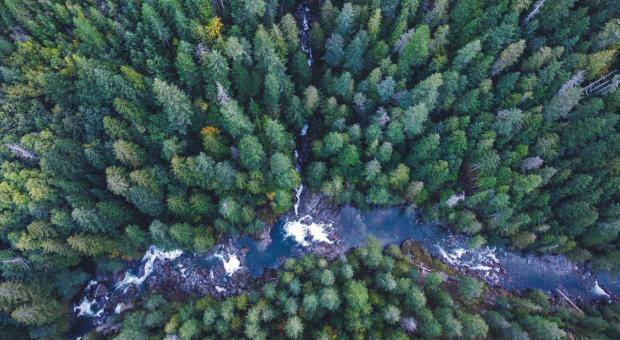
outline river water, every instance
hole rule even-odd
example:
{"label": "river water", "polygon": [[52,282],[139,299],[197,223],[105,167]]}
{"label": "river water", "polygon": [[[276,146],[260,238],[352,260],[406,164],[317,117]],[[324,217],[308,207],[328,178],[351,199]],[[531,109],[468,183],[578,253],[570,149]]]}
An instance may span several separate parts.
{"label": "river water", "polygon": [[425,224],[419,222],[414,211],[403,208],[379,208],[368,210],[361,210],[348,206],[339,209],[334,220],[329,222],[316,222],[310,213],[294,219],[283,219],[277,222],[271,233],[272,243],[266,247],[248,237],[235,241],[236,248],[249,248],[249,254],[243,262],[253,276],[258,277],[268,268],[277,269],[283,257],[296,257],[309,251],[326,252],[333,256],[333,252],[342,253],[352,248],[364,245],[369,237],[377,238],[384,246],[391,244],[399,244],[408,239],[414,240],[423,246],[434,256],[441,259],[454,268],[477,273],[491,285],[496,285],[510,290],[539,289],[549,293],[555,293],[558,288],[570,297],[588,299],[608,298],[620,292],[620,282],[616,276],[605,273],[591,273],[582,265],[575,264],[563,256],[550,255],[540,256],[509,251],[501,247],[485,246],[478,249],[469,249],[467,245],[468,237],[453,234],[438,224]]}
{"label": "river water", "polygon": [[[344,253],[354,247],[363,246],[369,237],[377,238],[383,245],[398,244],[405,240],[412,239],[422,245],[434,256],[443,260],[453,268],[476,273],[491,285],[496,285],[510,290],[539,289],[554,295],[558,289],[572,298],[607,300],[620,293],[620,284],[617,277],[604,273],[591,273],[582,265],[576,265],[562,256],[540,256],[512,252],[500,247],[485,246],[478,249],[468,249],[466,236],[452,234],[440,225],[420,223],[414,210],[398,207],[363,210],[348,206],[336,209],[331,213],[325,214],[315,195],[303,194],[298,216],[292,211],[276,223],[270,230],[271,243],[245,237],[226,241],[207,254],[188,253],[177,250],[164,251],[152,246],[139,264],[116,276],[114,281],[103,282],[91,281],[84,291],[84,297],[74,306],[80,330],[87,330],[105,323],[110,317],[121,313],[148,285],[149,289],[164,290],[178,289],[198,295],[209,294],[220,297],[235,295],[247,289],[247,283],[259,280],[266,270],[279,268],[286,258],[297,257],[313,252],[332,258]],[[186,282],[191,285],[184,289]]]}

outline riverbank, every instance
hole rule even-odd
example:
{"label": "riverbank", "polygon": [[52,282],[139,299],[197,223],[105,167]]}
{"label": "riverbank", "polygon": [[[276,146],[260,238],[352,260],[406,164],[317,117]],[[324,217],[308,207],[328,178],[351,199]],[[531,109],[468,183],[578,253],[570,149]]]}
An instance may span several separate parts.
{"label": "riverbank", "polygon": [[[407,268],[413,268],[412,272],[407,275],[420,287],[441,285],[441,292],[447,293],[454,298],[458,297],[459,303],[468,303],[464,300],[462,286],[465,280],[469,280],[472,276],[483,282],[484,278],[473,272],[464,271],[453,268],[440,257],[433,256],[429,251],[416,241],[406,240],[399,246],[392,246],[384,251],[385,255],[393,258],[392,270],[395,274]],[[97,327],[96,331],[101,334],[106,335],[116,334],[122,327],[123,313],[147,309],[143,304],[153,294],[160,294],[177,308],[193,301],[212,301],[211,304],[220,302],[202,299],[202,295],[189,295],[181,294],[171,287],[160,286],[158,290],[152,287],[145,292],[145,296],[137,296],[129,305],[123,305],[123,309],[108,319],[108,322]],[[526,299],[536,295],[525,292],[512,292],[497,286],[482,285],[474,289],[473,298],[476,306],[467,305],[467,310],[471,312],[497,309],[496,301],[499,299],[516,301],[520,298]],[[360,250],[367,247],[351,249],[340,257],[321,266],[333,269],[339,263],[347,263],[366,256],[375,256],[371,248]],[[263,292],[265,283],[273,281],[277,282],[278,274],[275,270],[268,270],[260,278],[252,279],[245,292],[254,290],[258,292]],[[573,310],[575,314],[581,313],[577,307],[572,307],[567,300],[556,298],[549,300],[551,310],[565,309]],[[434,288],[430,289],[424,288],[427,298],[438,299],[440,298],[431,291],[438,291]],[[292,263],[285,268],[290,271],[297,266]],[[157,275],[164,275],[165,271],[153,273]],[[310,260],[310,264],[317,260]],[[152,282],[161,282],[157,280]],[[205,302],[196,302],[200,304]]]}
{"label": "riverbank", "polygon": [[465,248],[468,241],[464,236],[451,234],[439,225],[418,223],[415,211],[402,207],[387,208],[364,211],[349,206],[337,207],[323,196],[303,191],[297,212],[291,210],[269,229],[269,238],[242,237],[223,241],[206,254],[184,253],[177,251],[163,251],[152,246],[138,265],[128,262],[127,269],[115,275],[100,273],[87,287],[75,310],[78,317],[71,321],[87,330],[89,323],[101,333],[111,332],[118,327],[119,314],[131,309],[136,299],[146,291],[157,292],[179,301],[207,295],[218,299],[239,295],[253,286],[275,277],[275,270],[281,267],[287,258],[296,258],[312,253],[327,259],[334,259],[356,247],[364,246],[369,236],[378,239],[382,246],[403,244],[409,248],[413,263],[422,272],[427,270],[446,273],[449,277],[464,275],[476,277],[498,292],[520,292],[530,288],[540,289],[554,297],[558,288],[574,299],[591,299],[602,297],[607,301],[615,296],[607,290],[606,282],[600,285],[595,276],[586,276],[586,267],[577,267],[562,257],[539,257],[515,253],[491,247],[476,249]]}

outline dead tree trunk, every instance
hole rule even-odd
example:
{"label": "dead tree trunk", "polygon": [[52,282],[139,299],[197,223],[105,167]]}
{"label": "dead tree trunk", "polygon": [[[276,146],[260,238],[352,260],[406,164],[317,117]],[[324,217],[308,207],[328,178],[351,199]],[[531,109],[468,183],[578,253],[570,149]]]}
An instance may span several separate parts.
{"label": "dead tree trunk", "polygon": [[523,23],[526,24],[539,12],[545,2],[545,0],[538,0],[533,9],[525,18]]}

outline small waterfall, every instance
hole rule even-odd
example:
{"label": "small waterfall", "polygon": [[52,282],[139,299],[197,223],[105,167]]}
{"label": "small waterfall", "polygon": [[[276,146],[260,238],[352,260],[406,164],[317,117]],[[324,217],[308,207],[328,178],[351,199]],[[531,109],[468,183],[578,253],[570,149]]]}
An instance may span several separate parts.
{"label": "small waterfall", "polygon": [[83,298],[82,302],[78,305],[74,306],[73,312],[78,312],[77,316],[97,317],[101,316],[105,310],[105,306],[97,311],[93,311],[93,306],[96,306],[97,302],[96,299],[88,300],[90,299],[84,298]]}
{"label": "small waterfall", "polygon": [[[284,226],[285,237],[291,237],[299,244],[305,247],[309,246],[308,238],[315,242],[323,242],[331,244],[334,242],[329,239],[325,229],[331,227],[331,224],[319,224],[312,222],[309,224],[302,222],[313,219],[309,214],[296,220],[286,222]],[[297,13],[301,17],[300,38],[301,48],[307,56],[309,66],[313,66],[314,60],[311,47],[309,46],[310,16],[310,7],[306,4],[302,4]],[[303,182],[295,190],[296,193],[295,198],[294,209],[295,217],[299,217],[299,208],[304,187]],[[309,127],[308,123],[304,123],[299,136],[301,140],[302,148],[302,152],[304,152],[303,148]],[[294,152],[295,160],[295,165],[297,172],[301,174],[301,162],[299,158],[299,153],[296,148]]]}
{"label": "small waterfall", "polygon": [[[97,307],[97,298],[88,299],[88,298],[84,296],[80,304],[74,306],[73,311],[79,313],[76,315],[81,316],[96,317],[100,316],[103,312],[105,308],[100,308],[97,312],[93,311],[93,306]],[[98,285],[98,282],[95,280],[91,280],[84,291],[89,290],[93,287]],[[107,299],[107,295],[105,298]]]}
{"label": "small waterfall", "polygon": [[[303,182],[295,190],[296,193],[294,207],[295,216],[299,216],[299,207],[301,200],[301,195],[304,189]],[[299,153],[297,149],[295,149],[294,152],[295,167],[298,173],[301,175],[301,163],[299,157]],[[306,137],[308,130],[309,126],[306,122],[303,126],[300,132],[300,137]]]}
{"label": "small waterfall", "polygon": [[295,200],[294,208],[295,216],[298,216],[298,210],[301,200],[301,195],[303,191],[304,187],[303,184],[299,184],[301,185],[295,190],[296,192],[296,202]]}
{"label": "small waterfall", "polygon": [[173,260],[177,258],[183,254],[183,251],[179,250],[168,251],[166,252],[161,250],[154,246],[151,246],[145,254],[141,262],[144,263],[144,269],[143,274],[139,276],[132,274],[128,271],[125,275],[124,279],[117,284],[117,288],[125,287],[125,290],[131,283],[137,286],[141,286],[144,281],[150,276],[153,271],[155,260]]}
{"label": "small waterfall", "polygon": [[297,149],[294,150],[294,155],[295,167],[298,172],[302,171],[301,170],[301,166],[299,162],[299,154]]}
{"label": "small waterfall", "polygon": [[224,254],[220,253],[213,255],[218,258],[222,261],[226,274],[229,276],[241,269],[241,262],[238,257],[235,253],[228,253]]}
{"label": "small waterfall", "polygon": [[[310,9],[307,4],[303,3],[300,7],[297,12],[301,17],[300,38],[300,43],[302,51],[305,53],[308,59],[308,65],[312,67],[314,60],[312,50],[309,45],[310,33]],[[301,195],[304,188],[303,183],[295,190],[296,194],[294,206],[295,217],[299,215],[299,207],[301,200]],[[299,159],[299,153],[296,148],[294,152],[295,160],[295,165],[297,172],[301,174],[301,163]],[[300,132],[300,137],[305,137],[308,131],[309,125],[305,122]]]}
{"label": "small waterfall", "polygon": [[447,252],[443,247],[438,244],[434,245],[438,249],[438,254],[449,264],[458,268],[464,268],[479,272],[490,282],[495,284],[499,282],[500,263],[496,255],[496,248],[492,247],[484,247],[480,249],[465,249],[461,247],[454,248],[451,252]]}
{"label": "small waterfall", "polygon": [[610,299],[611,298],[609,294],[600,286],[598,280],[595,280],[595,282],[594,286],[591,290],[592,294],[593,294],[600,297],[604,297],[608,299]]}
{"label": "small waterfall", "polygon": [[308,60],[308,64],[309,66],[313,65],[314,61],[312,50],[308,43],[309,39],[310,23],[310,8],[305,3],[301,8],[302,21],[300,35],[301,47],[304,52],[307,56]]}
{"label": "small waterfall", "polygon": [[[295,216],[298,216],[298,210],[301,200],[301,196],[304,187],[302,182],[295,190],[296,194],[295,198],[294,207]],[[294,153],[295,167],[297,172],[301,175],[301,165],[299,161],[299,154],[297,150],[295,148]]]}
{"label": "small waterfall", "polygon": [[[327,229],[332,228],[332,224],[327,224],[315,223],[310,215],[306,215],[298,220],[288,221],[286,222],[283,228],[284,229],[285,237],[289,237],[294,238],[295,242],[305,247],[310,246],[312,242],[322,242],[330,244],[335,242],[328,237]],[[308,220],[312,221],[308,224],[303,222]],[[308,241],[309,238],[312,241]]]}
{"label": "small waterfall", "polygon": [[[153,276],[154,285],[158,285],[161,280],[172,283],[180,292],[195,292],[205,295],[224,296],[232,294],[240,289],[245,289],[250,280],[246,279],[249,274],[244,262],[245,258],[243,253],[238,254],[236,246],[226,243],[218,245],[208,255],[186,254],[180,250],[163,251],[154,246],[150,246],[137,267],[126,270],[119,280],[115,282],[104,279],[100,282],[92,279],[84,289],[80,301],[73,306],[73,310],[76,320],[69,339],[76,339],[93,328],[104,325],[110,315],[122,314],[127,308],[131,308],[131,301],[140,294],[142,289],[149,277]],[[165,266],[166,270],[158,270]]]}

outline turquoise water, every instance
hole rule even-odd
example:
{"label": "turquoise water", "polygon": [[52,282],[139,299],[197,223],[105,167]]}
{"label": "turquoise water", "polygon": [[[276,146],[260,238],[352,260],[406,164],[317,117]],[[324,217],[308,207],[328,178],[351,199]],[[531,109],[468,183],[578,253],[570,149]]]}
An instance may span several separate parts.
{"label": "turquoise water", "polygon": [[[539,256],[509,251],[500,247],[485,246],[479,249],[467,249],[467,237],[453,234],[438,224],[427,224],[419,222],[414,211],[396,207],[361,210],[346,205],[333,215],[332,220],[322,224],[329,242],[315,241],[309,233],[304,240],[288,236],[287,227],[301,218],[291,213],[277,222],[270,231],[271,241],[268,245],[247,237],[226,241],[207,254],[185,253],[177,257],[164,255],[172,253],[151,248],[147,254],[161,253],[157,259],[147,256],[139,266],[127,269],[126,275],[145,276],[146,267],[153,267],[153,263],[166,264],[182,281],[196,279],[203,285],[216,289],[219,296],[235,295],[248,279],[247,272],[254,279],[259,279],[267,269],[278,269],[286,258],[297,257],[314,252],[334,257],[344,253],[352,248],[364,245],[369,237],[377,238],[383,245],[398,244],[410,238],[423,246],[433,255],[442,259],[453,267],[475,273],[492,285],[496,285],[510,290],[539,289],[557,296],[557,288],[572,298],[595,299],[608,299],[620,292],[620,283],[617,276],[606,273],[591,273],[583,265],[577,266],[562,256]],[[118,285],[125,276],[120,274],[118,281],[105,284],[110,293],[102,298],[90,300],[88,291],[94,289],[95,285],[88,285],[83,298],[76,303],[93,302],[92,314],[82,315],[75,320],[73,334],[83,334],[94,326],[103,324],[108,317],[113,316],[116,306],[106,301],[131,302],[137,295],[126,296],[120,299],[114,297],[124,289]],[[143,281],[156,280],[164,274],[154,268]],[[195,268],[210,274],[194,276]],[[226,270],[226,263],[235,270],[230,273]],[[310,225],[312,219],[308,218],[302,222]],[[137,287],[137,294],[141,294],[141,287]]]}
{"label": "turquoise water", "polygon": [[[555,294],[558,288],[571,297],[588,299],[595,298],[606,298],[596,289],[597,285],[613,296],[620,291],[618,276],[607,273],[591,273],[582,265],[576,265],[563,256],[525,254],[509,251],[501,247],[485,246],[479,249],[468,249],[466,245],[468,240],[465,236],[453,234],[438,224],[425,224],[418,221],[414,212],[403,208],[383,208],[363,211],[352,207],[343,207],[338,213],[330,228],[325,227],[336,246],[323,244],[324,248],[335,247],[335,252],[342,253],[354,247],[363,245],[370,236],[377,238],[383,245],[398,244],[407,239],[415,240],[435,256],[443,259],[452,266],[478,274],[490,284],[513,290],[538,289]],[[309,245],[305,247],[291,237],[286,237],[285,227],[290,218],[278,221],[271,231],[272,242],[265,248],[251,238],[242,238],[234,242],[236,249],[246,247],[249,251],[242,262],[254,277],[261,276],[265,269],[277,269],[285,257],[298,257],[305,253],[315,251],[320,242],[312,242],[312,238],[307,238]]]}

